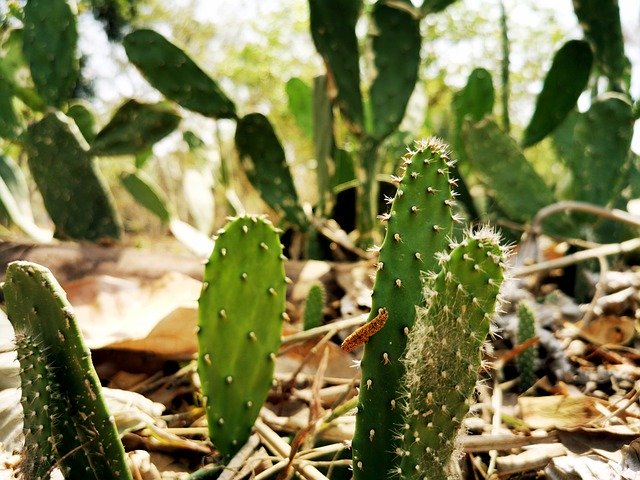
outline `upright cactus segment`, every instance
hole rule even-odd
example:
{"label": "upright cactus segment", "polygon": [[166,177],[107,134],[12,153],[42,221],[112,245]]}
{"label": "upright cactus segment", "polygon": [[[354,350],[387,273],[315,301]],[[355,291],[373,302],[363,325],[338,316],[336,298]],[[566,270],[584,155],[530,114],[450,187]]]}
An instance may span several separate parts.
{"label": "upright cactus segment", "polygon": [[[521,391],[525,391],[533,385],[535,381],[535,361],[538,349],[534,346],[528,348],[520,353],[516,358],[516,362],[517,368],[520,374],[520,387]],[[534,313],[530,306],[523,302],[518,305],[517,313],[518,321],[518,326],[517,339],[518,343],[522,343],[536,336],[536,326]]]}
{"label": "upright cactus segment", "polygon": [[29,126],[27,140],[29,168],[43,198],[45,207],[56,227],[56,237],[63,238],[95,240],[108,238],[115,239],[120,237],[122,228],[113,200],[93,158],[88,153],[86,143],[73,123],[61,113],[53,112],[45,115],[43,119]]}
{"label": "upright cactus segment", "polygon": [[91,143],[91,153],[97,156],[106,155],[124,155],[140,153],[152,147],[154,143],[160,140],[177,128],[181,118],[170,106],[162,103],[152,104],[146,104],[130,99],[120,106],[106,126],[99,132]]}
{"label": "upright cactus segment", "polygon": [[310,16],[310,27],[313,40],[317,50],[324,59],[329,77],[337,90],[337,104],[351,131],[357,134],[362,133],[364,128],[364,112],[362,96],[360,88],[359,48],[355,29],[362,6],[362,0],[309,0]]}
{"label": "upright cactus segment", "polygon": [[401,441],[401,448],[396,452],[401,461],[396,473],[403,479],[447,480],[454,477],[447,467],[455,450],[455,439],[464,417],[468,411],[482,362],[482,352],[490,327],[504,273],[505,251],[500,245],[498,236],[490,229],[486,227],[474,232],[465,232],[465,238],[458,244],[452,245],[452,250],[440,256],[441,270],[427,280],[425,287],[426,308],[420,308],[415,326],[409,335],[406,355],[403,361],[407,371],[404,380],[406,395],[402,403],[404,422],[397,425],[396,432]]}
{"label": "upright cactus segment", "polygon": [[401,394],[401,379],[405,371],[401,360],[405,347],[408,333],[412,328],[416,313],[415,309],[422,301],[421,272],[435,270],[437,265],[434,254],[445,247],[453,225],[451,185],[456,182],[449,178],[448,170],[452,165],[446,146],[436,139],[416,143],[414,150],[408,153],[404,162],[404,173],[389,212],[385,217],[387,221],[387,232],[379,254],[378,270],[373,291],[371,321],[381,311],[387,313],[386,325],[371,337],[366,344],[361,365],[362,371],[356,427],[353,443],[353,466],[355,479],[386,479],[389,472],[396,469],[399,461],[395,451],[399,446],[396,433],[402,423]]}
{"label": "upright cactus segment", "polygon": [[305,331],[322,325],[323,315],[323,310],[326,294],[324,287],[320,282],[311,286],[309,290],[305,304],[303,316],[303,327]]}
{"label": "upright cactus segment", "polygon": [[280,344],[281,325],[285,312],[286,280],[281,246],[278,234],[271,224],[261,217],[246,216],[234,219],[219,233],[211,256],[205,268],[203,287],[199,301],[198,352],[198,370],[201,380],[211,440],[220,453],[228,457],[240,449],[250,435],[251,429],[271,387],[276,355]]}
{"label": "upright cactus segment", "polygon": [[259,191],[263,200],[274,210],[284,213],[287,220],[303,230],[309,227],[305,214],[299,202],[293,179],[286,160],[284,149],[267,117],[258,113],[253,113],[240,118],[236,130],[235,141],[244,170],[253,186]]}
{"label": "upright cactus segment", "polygon": [[398,128],[404,116],[407,104],[416,84],[420,59],[421,40],[419,19],[406,9],[386,2],[377,2],[373,7],[372,16],[374,23],[374,30],[372,44],[377,75],[374,80],[370,90],[371,105],[373,121],[373,129],[372,136],[381,141]]}
{"label": "upright cactus segment", "polygon": [[35,264],[21,261],[9,264],[3,289],[8,317],[16,333],[16,344],[20,366],[26,444],[21,469],[23,479],[49,479],[48,474],[54,466],[60,466],[65,478],[102,479],[111,478],[132,479],[124,455],[124,450],[112,417],[107,410],[102,397],[100,383],[92,364],[89,350],[85,346],[70,305],[65,294],[47,268]]}
{"label": "upright cactus segment", "polygon": [[188,109],[213,118],[236,118],[235,106],[219,87],[217,83],[204,72],[186,53],[153,30],[142,29],[134,31],[126,36],[123,41],[124,48],[129,59],[140,71],[150,84],[168,98]]}
{"label": "upright cactus segment", "polygon": [[24,8],[24,28],[23,51],[30,67],[33,80],[39,94],[49,105],[57,107],[70,98],[78,78],[79,66],[76,48],[78,38],[75,7],[67,0],[28,0]]}
{"label": "upright cactus segment", "polygon": [[611,81],[610,90],[621,91],[623,87],[622,82],[625,76],[629,73],[630,64],[624,53],[624,41],[621,24],[618,0],[573,0],[574,10],[579,22],[583,29],[586,37],[593,47],[597,68]]}

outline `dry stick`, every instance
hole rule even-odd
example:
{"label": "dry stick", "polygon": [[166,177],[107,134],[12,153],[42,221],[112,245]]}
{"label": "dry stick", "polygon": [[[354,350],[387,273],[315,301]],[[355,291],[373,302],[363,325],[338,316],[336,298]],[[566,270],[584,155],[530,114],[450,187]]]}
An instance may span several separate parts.
{"label": "dry stick", "polygon": [[[281,462],[284,467],[288,462],[288,458],[290,451],[290,446],[275,432],[269,427],[259,418],[255,424],[255,428],[267,448],[280,457],[286,459]],[[307,480],[329,480],[321,472],[311,465],[301,462],[297,462],[292,466]],[[267,478],[267,476],[263,476],[262,478]]]}
{"label": "dry stick", "polygon": [[561,268],[583,261],[600,257],[632,252],[633,251],[640,249],[640,238],[635,238],[623,242],[611,244],[606,244],[593,248],[574,253],[560,258],[541,262],[528,266],[514,268],[512,272],[512,276],[517,277],[522,277],[543,271]]}
{"label": "dry stick", "polygon": [[336,328],[330,330],[324,335],[322,339],[317,342],[308,352],[302,360],[296,370],[291,376],[290,380],[286,382],[286,390],[288,391],[292,390],[296,382],[296,379],[306,364],[308,362],[318,353],[321,348],[323,348],[323,352],[327,351],[323,347],[327,344],[330,339],[338,332]]}
{"label": "dry stick", "polygon": [[606,283],[605,278],[609,268],[608,263],[605,257],[601,256],[598,258],[600,270],[599,278],[596,284],[594,295],[582,319],[582,324],[583,328],[588,326],[591,321],[596,317],[595,310],[597,302],[606,292]]}
{"label": "dry stick", "polygon": [[[501,371],[494,370],[493,375],[493,389],[491,401],[493,411],[491,431],[492,434],[499,432],[502,424],[502,411],[503,397],[499,382],[502,375]],[[489,452],[490,460],[489,465],[486,472],[487,476],[491,476],[495,472],[498,453],[498,449],[494,449]]]}
{"label": "dry stick", "polygon": [[232,480],[236,474],[242,467],[249,456],[253,453],[260,443],[260,437],[256,434],[252,434],[244,445],[234,456],[225,468],[218,478],[218,480]]}

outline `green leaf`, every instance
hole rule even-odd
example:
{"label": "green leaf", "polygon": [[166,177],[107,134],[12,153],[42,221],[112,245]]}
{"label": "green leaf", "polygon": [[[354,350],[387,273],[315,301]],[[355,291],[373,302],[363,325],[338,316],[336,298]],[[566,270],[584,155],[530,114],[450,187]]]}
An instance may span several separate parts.
{"label": "green leaf", "polygon": [[160,188],[142,171],[136,171],[138,172],[126,174],[121,177],[121,182],[126,189],[134,198],[139,204],[158,217],[163,223],[168,224],[172,217],[172,215],[168,207],[168,202],[161,192]]}

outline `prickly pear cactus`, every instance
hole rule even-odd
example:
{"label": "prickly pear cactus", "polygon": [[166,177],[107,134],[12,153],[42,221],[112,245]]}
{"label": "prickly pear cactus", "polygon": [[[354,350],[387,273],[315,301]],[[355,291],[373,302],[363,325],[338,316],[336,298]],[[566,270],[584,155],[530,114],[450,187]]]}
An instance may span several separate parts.
{"label": "prickly pear cactus", "polygon": [[120,106],[106,126],[99,132],[91,143],[91,153],[96,156],[107,155],[121,155],[136,154],[151,148],[153,144],[160,140],[176,129],[181,119],[174,109],[165,103],[147,104],[130,99]]}
{"label": "prickly pear cactus", "polygon": [[456,182],[449,178],[448,171],[452,164],[446,145],[435,139],[418,142],[405,158],[403,175],[389,212],[385,217],[387,221],[387,232],[379,254],[378,269],[373,292],[371,320],[382,310],[387,312],[386,324],[367,341],[361,365],[362,371],[356,427],[353,443],[353,467],[355,479],[386,479],[389,472],[396,469],[399,462],[396,450],[399,445],[395,434],[402,423],[401,393],[401,379],[405,371],[401,359],[415,316],[415,309],[422,299],[421,272],[435,270],[437,265],[434,254],[445,247],[453,225],[451,186]]}
{"label": "prickly pear cactus", "polygon": [[121,178],[121,182],[125,188],[139,204],[159,218],[162,222],[166,224],[170,222],[173,215],[167,199],[162,192],[159,186],[141,170],[135,172],[124,174]]}
{"label": "prickly pear cactus", "polygon": [[153,30],[142,29],[134,31],[126,36],[123,41],[124,48],[129,59],[140,71],[150,84],[168,98],[176,102],[185,108],[213,118],[236,118],[235,105],[224,93],[215,81],[206,74],[184,51]]}
{"label": "prickly pear cactus", "polygon": [[373,137],[381,141],[398,128],[404,116],[407,104],[416,84],[420,59],[421,40],[419,19],[406,9],[386,2],[377,2],[373,7],[372,16],[375,26],[372,43],[377,74],[370,89],[371,106],[373,121]]}
{"label": "prickly pear cactus", "polygon": [[29,168],[43,198],[45,207],[56,227],[56,237],[90,240],[117,239],[121,236],[122,227],[113,200],[106,184],[98,169],[94,159],[87,152],[88,148],[80,133],[72,122],[60,112],[52,112],[47,114],[38,122],[31,125],[28,130],[27,143]]}
{"label": "prickly pear cactus", "polygon": [[250,182],[260,193],[263,200],[272,208],[277,211],[282,212],[288,221],[304,230],[309,228],[308,221],[300,203],[290,170],[286,160],[284,149],[267,117],[258,113],[252,113],[243,117],[238,121],[235,137],[235,141],[243,168]]}
{"label": "prickly pear cactus", "polygon": [[426,308],[420,308],[416,323],[409,336],[404,364],[407,372],[403,382],[407,393],[402,403],[404,422],[397,425],[396,432],[401,441],[401,448],[395,453],[402,459],[396,473],[403,479],[447,480],[455,477],[447,468],[455,449],[455,437],[468,410],[482,363],[482,349],[489,331],[504,271],[505,252],[493,230],[486,227],[474,232],[465,232],[465,237],[459,244],[451,246],[452,250],[439,256],[442,269],[427,280],[425,287]]}
{"label": "prickly pear cactus", "polygon": [[[516,358],[517,369],[520,374],[520,390],[524,391],[530,388],[535,383],[535,361],[537,354],[536,346],[528,348],[520,353]],[[535,314],[530,306],[523,302],[518,305],[517,313],[518,321],[518,328],[517,339],[518,343],[522,343],[536,336],[536,331]]]}
{"label": "prickly pear cactus", "polygon": [[107,410],[102,397],[100,383],[76,323],[72,308],[66,299],[66,295],[48,269],[36,264],[21,261],[8,264],[3,290],[7,313],[15,331],[21,379],[24,416],[25,448],[21,471],[22,477],[29,480],[46,479],[54,466],[60,467],[66,478],[101,479],[111,478],[132,479],[124,455],[124,450],[112,417]]}
{"label": "prickly pear cactus", "polygon": [[286,282],[281,244],[277,233],[270,222],[261,217],[245,216],[231,220],[217,236],[214,249],[205,268],[204,279],[199,305],[198,344],[198,371],[201,380],[211,440],[220,453],[227,457],[233,455],[245,442],[271,387],[276,355],[279,347],[282,321],[285,315]]}
{"label": "prickly pear cactus", "polygon": [[361,134],[364,129],[364,112],[362,96],[360,88],[360,77],[358,40],[356,34],[356,26],[362,5],[362,0],[309,0],[311,34],[316,48],[323,58],[325,62],[328,74],[337,90],[337,104],[351,131],[356,134]]}
{"label": "prickly pear cactus", "polygon": [[29,64],[33,80],[39,94],[50,106],[58,107],[71,96],[78,78],[79,66],[76,48],[78,36],[77,30],[75,2],[71,4],[68,0],[28,0],[24,8],[24,26],[23,49],[25,57]]}
{"label": "prickly pear cactus", "polygon": [[525,130],[522,142],[522,147],[527,147],[536,143],[541,140],[558,126],[575,107],[579,97],[587,85],[590,75],[593,62],[593,56],[590,46],[586,41],[576,40],[569,40],[555,54],[552,65],[545,78],[543,88],[537,98],[534,114]]}

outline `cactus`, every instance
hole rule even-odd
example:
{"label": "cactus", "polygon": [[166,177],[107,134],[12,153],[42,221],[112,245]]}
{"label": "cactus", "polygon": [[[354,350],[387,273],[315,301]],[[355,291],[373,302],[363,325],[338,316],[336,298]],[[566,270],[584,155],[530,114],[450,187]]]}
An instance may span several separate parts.
{"label": "cactus", "polygon": [[159,218],[165,224],[169,223],[173,216],[170,210],[168,201],[164,196],[158,186],[142,171],[137,171],[133,173],[124,174],[121,178],[121,182],[126,189],[134,198],[138,203]]}
{"label": "cactus", "polygon": [[309,138],[313,137],[313,95],[312,88],[301,79],[297,77],[293,77],[287,81],[285,87],[288,103],[288,108],[300,130]]}
{"label": "cactus", "polygon": [[95,240],[110,238],[119,239],[122,227],[107,186],[97,168],[95,161],[88,153],[86,143],[73,123],[60,112],[51,112],[29,127],[27,136],[28,162],[32,175],[44,200],[45,207],[56,227],[56,237]]}
{"label": "cactus", "polygon": [[124,48],[129,59],[140,71],[150,84],[168,98],[179,104],[185,108],[213,118],[236,118],[235,105],[224,93],[215,81],[208,76],[186,53],[155,31],[144,29],[134,31],[126,36],[123,41]]}
{"label": "cactus", "polygon": [[9,82],[0,74],[0,138],[15,140],[18,138],[23,128],[23,120],[16,110],[14,105],[12,88]]}
{"label": "cactus", "polygon": [[120,106],[106,126],[99,132],[91,143],[91,154],[98,156],[110,156],[136,154],[150,149],[154,144],[176,129],[181,118],[170,106],[161,103],[153,104],[146,104],[130,99]]}
{"label": "cactus", "polygon": [[364,113],[362,95],[360,88],[360,74],[358,41],[355,30],[362,5],[362,0],[309,0],[310,16],[310,27],[313,40],[317,50],[324,59],[330,80],[337,88],[337,104],[351,131],[357,135],[362,134],[364,127]]}
{"label": "cactus", "polygon": [[437,265],[434,254],[444,248],[452,229],[453,219],[451,210],[453,197],[450,187],[456,182],[448,177],[448,170],[452,164],[446,146],[437,140],[418,142],[405,158],[404,165],[405,170],[389,212],[385,217],[387,221],[387,231],[381,248],[372,299],[371,321],[382,310],[387,312],[386,325],[370,338],[365,347],[361,365],[362,373],[355,433],[353,440],[353,466],[355,479],[386,479],[389,472],[396,469],[399,460],[396,454],[398,443],[395,433],[402,420],[400,384],[404,371],[401,359],[406,343],[406,336],[413,325],[416,305],[421,304],[422,294],[421,272],[435,269]]}
{"label": "cactus", "polygon": [[630,64],[624,53],[624,41],[620,19],[618,0],[573,0],[574,11],[587,39],[593,47],[596,65],[601,74],[605,75],[610,81],[609,90],[623,91],[623,79],[629,76]]}
{"label": "cactus", "polygon": [[623,95],[611,93],[594,100],[589,110],[579,116],[573,131],[573,143],[566,160],[573,174],[572,188],[573,198],[604,206],[615,199],[627,182],[630,158],[629,154],[634,122],[631,103]]}
{"label": "cactus", "polygon": [[202,385],[210,437],[214,445],[223,456],[230,457],[241,448],[250,435],[251,429],[271,387],[276,355],[280,344],[281,324],[284,317],[286,286],[282,250],[277,231],[263,217],[243,216],[230,221],[217,237],[214,249],[205,268],[203,285],[199,302],[198,343],[198,370]]}
{"label": "cactus", "polygon": [[29,65],[34,83],[38,92],[48,105],[59,107],[71,96],[78,79],[79,69],[78,59],[76,50],[78,38],[75,7],[67,0],[28,0],[24,8],[24,28],[23,49],[24,55]]}
{"label": "cactus", "polygon": [[407,371],[403,383],[407,391],[402,403],[405,422],[397,425],[396,432],[403,445],[397,453],[401,460],[396,472],[401,479],[447,480],[455,477],[447,468],[455,449],[455,439],[472,398],[482,361],[483,346],[489,333],[497,298],[504,274],[505,250],[499,245],[499,237],[488,227],[474,231],[467,231],[461,243],[451,245],[451,251],[440,255],[441,270],[427,280],[425,286],[426,307],[419,309],[415,325],[409,336],[404,364]]}
{"label": "cactus", "polygon": [[[520,374],[520,385],[521,391],[525,391],[533,385],[535,381],[535,361],[537,354],[537,348],[534,346],[528,348],[520,353],[516,358],[516,362],[517,368]],[[530,306],[523,302],[518,305],[517,313],[518,323],[517,343],[522,343],[536,336],[535,316],[533,311]]]}
{"label": "cactus", "polygon": [[303,317],[303,327],[305,331],[322,325],[323,321],[323,310],[326,294],[323,284],[319,283],[311,286],[308,293],[304,308]]}
{"label": "cactus", "polygon": [[398,128],[405,112],[407,104],[416,84],[420,59],[421,39],[419,21],[411,12],[385,2],[378,2],[373,5],[372,17],[374,25],[372,44],[375,65],[377,73],[369,92],[370,96],[373,125],[371,135],[381,141]]}
{"label": "cactus", "polygon": [[54,466],[60,466],[66,478],[101,479],[109,478],[132,479],[113,418],[107,410],[102,397],[100,383],[92,364],[89,350],[85,346],[70,305],[65,294],[47,268],[36,264],[20,261],[9,264],[3,289],[7,313],[15,331],[21,379],[24,416],[25,446],[21,470],[23,478],[45,480]]}
{"label": "cactus", "polygon": [[522,143],[523,148],[530,146],[541,140],[556,128],[567,116],[571,110],[575,108],[578,98],[586,87],[590,74],[593,61],[593,55],[587,42],[578,40],[571,40],[566,43],[556,52],[551,67],[546,76],[542,90],[538,96],[534,113],[524,133]]}
{"label": "cactus", "polygon": [[303,230],[308,229],[308,222],[299,202],[298,197],[286,159],[284,150],[269,121],[263,114],[253,113],[240,118],[236,130],[235,141],[244,171],[252,184],[260,193],[262,198],[272,209],[284,213],[287,220]]}
{"label": "cactus", "polygon": [[529,163],[517,144],[509,135],[502,131],[494,121],[488,118],[480,122],[472,123],[467,121],[463,127],[463,138],[466,156],[484,184],[490,187],[498,205],[512,220],[525,223],[531,219],[542,208],[554,202],[554,194]]}
{"label": "cactus", "polygon": [[68,107],[66,111],[67,116],[73,119],[84,138],[87,142],[91,143],[95,137],[96,134],[95,121],[94,115],[91,110],[91,106],[87,103],[82,101],[76,101]]}

